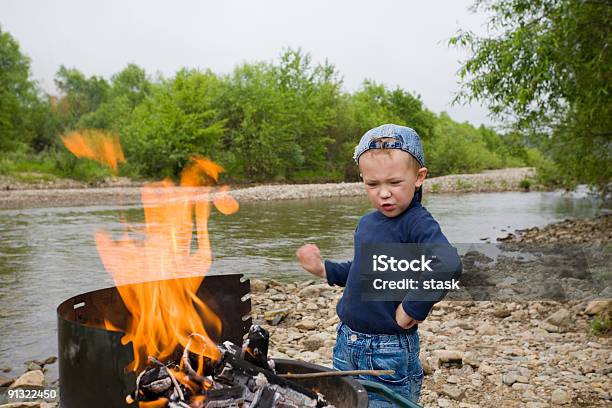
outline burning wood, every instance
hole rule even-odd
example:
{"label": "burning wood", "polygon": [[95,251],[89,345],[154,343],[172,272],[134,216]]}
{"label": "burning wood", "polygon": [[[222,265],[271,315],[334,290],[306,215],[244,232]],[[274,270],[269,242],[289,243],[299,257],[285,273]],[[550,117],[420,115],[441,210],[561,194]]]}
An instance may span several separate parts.
{"label": "burning wood", "polygon": [[333,407],[325,401],[324,396],[275,374],[273,361],[267,358],[269,334],[264,328],[254,325],[250,330],[246,341],[241,349],[231,342],[226,342],[218,347],[220,358],[214,361],[202,354],[195,355],[188,350],[194,340],[205,340],[200,334],[193,334],[183,351],[180,365],[172,361],[164,364],[152,357],[148,358],[150,364],[138,375],[136,382],[136,390],[125,399],[129,403],[138,402],[140,408],[159,407],[180,408],[225,408],[229,407],[246,408],[250,407],[264,408]]}

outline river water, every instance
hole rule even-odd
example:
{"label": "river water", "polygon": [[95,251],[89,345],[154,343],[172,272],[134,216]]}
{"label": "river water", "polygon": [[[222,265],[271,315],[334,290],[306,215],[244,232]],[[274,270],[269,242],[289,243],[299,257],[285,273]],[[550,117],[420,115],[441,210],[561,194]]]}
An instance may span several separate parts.
{"label": "river water", "polygon": [[[137,226],[143,222],[142,208],[135,206],[90,206],[84,207],[44,208],[0,211],[0,370],[5,366],[13,369],[4,375],[20,375],[24,370],[23,361],[57,355],[56,307],[64,300],[80,293],[113,285],[98,256],[93,236],[99,230],[121,233],[125,220]],[[371,208],[363,197],[292,201],[243,203],[237,214],[225,216],[213,210],[209,225],[213,255],[213,264],[210,273],[244,273],[252,277],[269,277],[281,280],[308,279],[308,275],[295,262],[295,250],[304,243],[317,243],[324,257],[341,260],[352,258],[352,236],[357,220]],[[439,222],[449,241],[459,243],[482,242],[487,238],[492,240],[516,229],[538,226],[565,219],[589,217],[609,211],[599,200],[581,193],[539,192],[524,193],[509,192],[454,195],[430,195],[423,203]],[[49,379],[57,379],[57,364],[49,366]]]}

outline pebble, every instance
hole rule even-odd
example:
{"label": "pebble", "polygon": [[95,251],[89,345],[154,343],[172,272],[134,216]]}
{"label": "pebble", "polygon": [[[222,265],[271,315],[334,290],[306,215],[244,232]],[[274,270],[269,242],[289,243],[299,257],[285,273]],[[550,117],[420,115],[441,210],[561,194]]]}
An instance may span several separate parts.
{"label": "pebble", "polygon": [[325,334],[321,333],[316,333],[311,336],[304,339],[303,342],[304,347],[309,351],[314,351],[324,346],[325,342],[329,336]]}
{"label": "pebble", "polygon": [[459,400],[463,398],[465,393],[465,391],[454,385],[450,385],[446,384],[440,388],[439,392],[443,395],[447,396],[455,400]]}
{"label": "pebble", "polygon": [[485,335],[496,335],[498,331],[496,326],[486,323],[481,325],[476,329],[476,330],[478,334]]}
{"label": "pebble", "polygon": [[463,354],[462,359],[463,364],[467,364],[472,367],[476,368],[480,366],[480,360],[476,352],[468,351]]}
{"label": "pebble", "polygon": [[561,389],[557,389],[552,392],[551,397],[551,403],[554,405],[561,405],[568,404],[571,402],[571,398],[570,394],[566,391]]}
{"label": "pebble", "polygon": [[250,282],[251,293],[260,293],[265,292],[268,286],[266,282],[260,279],[251,279]]}
{"label": "pebble", "polygon": [[438,407],[445,408],[447,408],[452,407],[451,402],[447,399],[443,398],[439,398],[437,401]]}
{"label": "pebble", "polygon": [[34,362],[30,362],[27,367],[27,371],[33,371],[42,370],[42,366]]}
{"label": "pebble", "polygon": [[449,383],[454,384],[458,384],[460,381],[458,377],[454,375],[451,375],[447,377],[446,381]]}
{"label": "pebble", "polygon": [[504,373],[502,377],[502,382],[507,385],[511,386],[513,384],[517,381],[515,372],[507,372],[509,373]]}
{"label": "pebble", "polygon": [[11,385],[13,383],[14,379],[9,377],[7,377],[0,375],[0,387],[7,387]]}

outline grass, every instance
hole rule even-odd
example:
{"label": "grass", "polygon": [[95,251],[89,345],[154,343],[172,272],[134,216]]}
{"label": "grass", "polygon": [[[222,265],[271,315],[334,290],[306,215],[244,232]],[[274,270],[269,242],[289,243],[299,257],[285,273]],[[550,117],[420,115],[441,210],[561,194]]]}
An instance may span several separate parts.
{"label": "grass", "polygon": [[11,173],[11,177],[15,180],[20,182],[33,184],[36,183],[47,182],[59,179],[60,177],[54,174],[47,173],[25,172],[14,172],[16,173]]}
{"label": "grass", "polygon": [[439,183],[432,183],[429,190],[430,193],[435,193],[439,192],[439,191],[441,187]]}
{"label": "grass", "polygon": [[590,331],[592,335],[599,336],[607,336],[612,334],[612,318],[608,312],[604,312],[594,318],[590,323]]}
{"label": "grass", "polygon": [[458,178],[455,182],[455,188],[459,191],[464,190],[468,190],[472,188],[473,186],[474,185],[470,182],[459,179]]}
{"label": "grass", "polygon": [[19,182],[30,183],[34,183],[51,181],[62,178],[69,178],[90,183],[100,181],[111,175],[111,171],[97,163],[87,159],[77,159],[67,152],[57,151],[52,151],[35,154],[22,150],[0,154],[0,174],[7,176]]}
{"label": "grass", "polygon": [[526,191],[529,191],[532,185],[532,180],[529,178],[523,178],[519,183],[519,187]]}

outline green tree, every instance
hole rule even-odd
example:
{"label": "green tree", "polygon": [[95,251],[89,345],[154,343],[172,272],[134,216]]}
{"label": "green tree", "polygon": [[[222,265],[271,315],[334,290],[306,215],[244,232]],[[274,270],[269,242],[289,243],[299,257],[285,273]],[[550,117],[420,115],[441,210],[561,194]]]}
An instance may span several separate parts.
{"label": "green tree", "polygon": [[118,133],[131,119],[131,114],[137,106],[144,102],[146,98],[150,96],[152,91],[152,83],[148,78],[144,69],[134,64],[130,64],[118,74],[112,76],[111,81],[106,100],[99,105],[96,110],[85,114],[80,117],[77,123],[77,127],[93,128],[110,130]]}
{"label": "green tree", "polygon": [[281,55],[279,65],[274,67],[274,72],[280,87],[281,97],[285,102],[284,106],[285,116],[303,160],[299,163],[289,163],[288,172],[290,178],[301,173],[305,175],[315,175],[327,170],[327,147],[335,141],[329,135],[336,115],[335,112],[340,99],[340,88],[342,83],[334,66],[326,62],[322,64],[312,64],[310,55],[299,50],[287,49]]}
{"label": "green tree", "polygon": [[479,100],[485,102],[492,113],[508,120],[521,132],[548,135],[539,141],[544,151],[549,152],[560,172],[567,174],[566,181],[570,183],[586,182],[599,187],[604,192],[608,189],[612,176],[612,97],[612,54],[609,49],[612,42],[612,2],[605,0],[478,0],[472,9],[483,12],[489,13],[489,37],[480,37],[469,31],[461,31],[451,40],[451,44],[465,47],[471,52],[460,71],[464,86],[457,99],[461,101]]}
{"label": "green tree", "polygon": [[288,180],[305,181],[318,178],[326,179],[332,168],[328,161],[328,147],[335,142],[331,136],[337,115],[336,109],[341,102],[340,88],[341,84],[334,67],[328,64],[312,64],[310,56],[298,50],[287,49],[282,53],[278,64],[262,63],[241,65],[229,76],[224,78],[224,91],[218,102],[221,117],[227,120],[227,131],[224,137],[224,147],[229,150],[225,156],[228,172],[248,180]]}
{"label": "green tree", "polygon": [[123,138],[128,165],[138,166],[140,174],[147,176],[177,176],[192,155],[202,155],[215,159],[220,149],[220,139],[224,132],[224,121],[220,119],[213,103],[219,91],[220,81],[213,73],[182,69],[174,78],[152,86],[151,95],[145,98],[134,110],[126,124],[118,131]]}
{"label": "green tree", "polygon": [[132,110],[144,100],[151,93],[151,84],[144,69],[135,64],[130,64],[120,72],[112,76],[111,81],[111,88],[108,96],[112,99],[120,97],[126,97]]}
{"label": "green tree", "polygon": [[63,130],[71,129],[75,127],[82,116],[88,113],[95,111],[101,104],[107,100],[110,86],[104,78],[96,76],[92,76],[88,78],[81,72],[75,68],[67,68],[61,65],[56,75],[55,82],[62,95],[57,102],[57,113],[62,124]]}
{"label": "green tree", "polygon": [[18,43],[11,35],[0,28],[0,151],[7,151],[15,149],[18,145],[30,143],[36,136],[39,116],[32,113],[33,108],[40,112],[42,102],[39,98],[38,88],[35,82],[30,79],[30,59],[22,54]]}
{"label": "green tree", "polygon": [[228,173],[245,180],[259,180],[284,179],[287,175],[289,163],[300,165],[305,161],[300,149],[296,147],[295,134],[292,130],[292,125],[285,110],[286,106],[273,67],[269,64],[259,63],[257,64],[244,64],[236,68],[230,76],[224,79],[224,91],[219,100],[221,115],[226,121],[227,131],[223,139],[223,145],[230,153],[225,155],[223,162],[228,168]]}
{"label": "green tree", "polygon": [[502,162],[497,152],[488,149],[487,145],[480,132],[468,123],[457,123],[450,118],[447,113],[442,112],[437,120],[433,138],[424,141],[424,147],[426,164],[432,176],[438,176],[450,174],[479,172],[483,170],[501,167]]}

